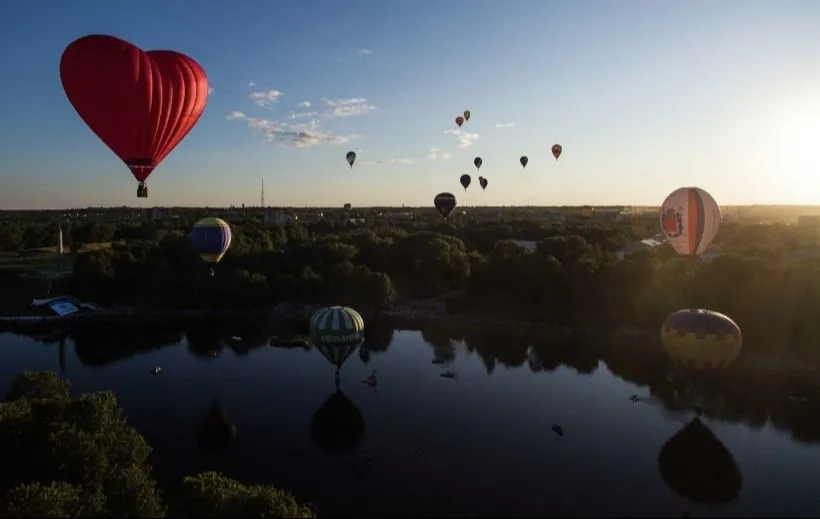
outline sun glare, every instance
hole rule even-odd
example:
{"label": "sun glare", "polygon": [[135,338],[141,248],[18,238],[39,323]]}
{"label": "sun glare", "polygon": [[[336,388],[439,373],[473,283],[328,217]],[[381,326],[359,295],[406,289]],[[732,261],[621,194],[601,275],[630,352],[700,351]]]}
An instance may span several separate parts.
{"label": "sun glare", "polygon": [[[774,169],[778,172],[778,177],[784,182],[789,182],[788,190],[793,191],[796,198],[805,199],[806,195],[820,196],[820,125],[820,113],[805,112],[798,115],[793,115],[781,123],[775,141],[771,143],[775,148],[771,151],[771,157],[776,165]],[[820,204],[820,197],[811,203]]]}

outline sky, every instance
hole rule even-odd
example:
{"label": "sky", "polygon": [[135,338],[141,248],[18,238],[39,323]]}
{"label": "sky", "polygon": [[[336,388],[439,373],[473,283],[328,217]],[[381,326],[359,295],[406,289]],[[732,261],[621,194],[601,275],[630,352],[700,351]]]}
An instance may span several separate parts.
{"label": "sky", "polygon": [[[722,204],[820,204],[820,1],[696,0],[686,2],[645,0],[518,0],[288,1],[142,0],[138,2],[10,0],[0,3],[0,209],[105,206],[259,206],[263,178],[266,206],[430,205],[438,192],[453,192],[461,205],[658,205],[675,188],[693,185],[707,190]],[[117,36],[145,49],[172,49],[191,56],[206,70],[211,94],[199,123],[150,176],[148,199],[136,199],[136,182],[122,162],[86,127],[65,96],[58,73],[61,54],[71,41],[93,32]],[[469,109],[473,117],[459,130],[453,118]],[[474,182],[465,193],[458,180],[466,172]],[[557,142],[564,147],[559,161],[552,157],[550,149]],[[359,155],[352,170],[344,158],[351,149]],[[485,192],[478,185],[479,174],[489,180]],[[484,160],[480,172],[472,164],[476,155]],[[521,154],[530,158],[526,169],[519,164]]]}

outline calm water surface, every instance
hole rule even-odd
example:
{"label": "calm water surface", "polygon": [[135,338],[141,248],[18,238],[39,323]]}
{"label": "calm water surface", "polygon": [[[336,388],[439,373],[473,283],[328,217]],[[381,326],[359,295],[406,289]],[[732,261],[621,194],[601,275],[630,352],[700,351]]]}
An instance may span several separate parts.
{"label": "calm water surface", "polygon": [[[342,367],[341,388],[366,421],[366,434],[356,449],[331,455],[314,444],[311,434],[311,418],[334,392],[333,367],[315,350],[261,347],[239,355],[226,347],[218,357],[195,355],[182,336],[179,343],[95,367],[83,364],[70,340],[66,343],[64,369],[76,392],[113,389],[132,422],[155,448],[154,463],[162,480],[213,468],[244,481],[276,483],[315,505],[321,515],[468,515],[472,516],[637,515],[680,516],[685,510],[700,515],[749,514],[799,515],[820,512],[820,498],[816,477],[820,472],[820,447],[797,443],[767,424],[755,429],[706,419],[705,423],[733,455],[743,479],[736,501],[713,508],[677,496],[661,479],[657,459],[662,446],[692,417],[663,413],[660,406],[629,401],[632,394],[648,395],[648,389],[635,386],[612,374],[603,361],[588,375],[562,365],[551,371],[533,372],[526,362],[516,367],[495,366],[488,375],[488,362],[459,342],[453,342],[456,359],[434,365],[433,359],[447,357],[426,342],[419,331],[396,331],[386,351],[372,353],[366,365],[357,352]],[[20,370],[59,370],[59,346],[5,333],[0,336],[0,390],[5,391]],[[236,423],[239,437],[233,448],[218,457],[199,451],[194,431],[215,396]],[[361,381],[376,369],[380,383],[375,391]],[[457,372],[456,380],[440,377],[448,365]],[[155,364],[163,367],[160,376],[149,373]],[[563,429],[563,437],[552,430],[556,423]]]}

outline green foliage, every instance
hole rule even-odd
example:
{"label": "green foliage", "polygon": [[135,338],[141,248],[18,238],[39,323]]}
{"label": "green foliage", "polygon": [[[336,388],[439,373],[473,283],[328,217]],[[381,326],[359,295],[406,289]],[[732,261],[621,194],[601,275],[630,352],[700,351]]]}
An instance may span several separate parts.
{"label": "green foliage", "polygon": [[215,472],[206,472],[193,477],[184,478],[183,486],[172,510],[174,516],[219,518],[224,517],[274,517],[307,518],[315,516],[309,507],[297,503],[290,494],[270,486],[260,485],[244,485],[232,479]]}
{"label": "green foliage", "polygon": [[[24,372],[14,381],[6,402],[0,404],[0,481],[0,515],[5,517],[164,516],[166,511],[147,461],[151,449],[142,436],[129,425],[112,392],[102,392],[70,398],[68,381],[60,380],[54,373]],[[183,501],[171,505],[177,516],[216,517],[311,517],[311,511],[300,505],[288,494],[272,487],[243,485],[213,472],[185,480]]]}

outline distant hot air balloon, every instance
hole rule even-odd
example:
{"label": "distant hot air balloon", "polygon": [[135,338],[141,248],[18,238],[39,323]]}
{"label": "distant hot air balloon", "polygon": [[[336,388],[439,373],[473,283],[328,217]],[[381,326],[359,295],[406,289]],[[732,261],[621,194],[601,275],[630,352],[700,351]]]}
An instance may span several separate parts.
{"label": "distant hot air balloon", "polygon": [[341,306],[333,306],[320,309],[314,312],[310,320],[310,336],[317,350],[336,367],[336,384],[339,385],[339,373],[343,364],[347,359],[364,340],[364,321],[360,314],[352,308]]}
{"label": "distant hot air balloon", "polygon": [[667,317],[661,330],[662,345],[679,369],[695,372],[711,371],[724,369],[736,359],[742,348],[742,334],[738,325],[728,316],[714,311],[699,309],[684,309],[673,313]]}
{"label": "distant hot air balloon", "polygon": [[580,210],[581,215],[583,218],[587,218],[591,217],[594,212],[594,208],[590,206],[586,205],[587,206],[582,206]]}
{"label": "distant hot air balloon", "polygon": [[526,156],[521,156],[520,159],[521,166],[525,168],[527,166],[528,162],[528,157]]}
{"label": "distant hot air balloon", "polygon": [[465,174],[460,177],[460,182],[466,191],[469,186],[471,182],[471,178],[469,174]]}
{"label": "distant hot air balloon", "polygon": [[345,211],[350,211],[352,207],[353,206],[349,203],[345,203],[344,206],[343,205]]}
{"label": "distant hot air balloon", "polygon": [[738,496],[742,487],[742,475],[736,461],[726,447],[702,422],[699,418],[695,418],[666,442],[663,446],[657,459],[659,469],[664,483],[675,492],[685,498],[701,504],[712,505],[721,505],[734,501]]}
{"label": "distant hot air balloon", "polygon": [[352,168],[356,159],[357,155],[354,151],[349,151],[346,155],[346,160],[350,166]]}
{"label": "distant hot air balloon", "polygon": [[60,76],[65,93],[76,111],[94,133],[124,162],[138,182],[137,197],[147,197],[146,181],[150,174],[193,128],[204,111],[208,97],[208,80],[202,67],[191,58],[183,54],[167,50],[144,51],[128,42],[108,35],[88,35],[73,41],[63,52],[60,63]]}
{"label": "distant hot air balloon", "polygon": [[562,146],[559,144],[554,144],[551,149],[552,153],[556,160],[558,160],[558,159],[562,153]]}
{"label": "distant hot air balloon", "polygon": [[474,160],[474,165],[478,171],[481,167],[483,163],[483,161],[480,157],[476,157]]}
{"label": "distant hot air balloon", "polygon": [[231,230],[229,224],[220,218],[212,217],[206,217],[197,222],[194,226],[191,235],[194,247],[205,263],[212,265],[211,270],[211,276],[214,272],[212,267],[219,262],[230,247],[232,236]]}
{"label": "distant hot air balloon", "polygon": [[485,190],[488,184],[488,183],[487,179],[483,177],[479,177],[479,183],[483,191],[484,190]]}
{"label": "distant hot air balloon", "polygon": [[463,116],[465,120],[465,121],[469,121],[471,117],[471,112],[470,110],[466,110],[463,112]]}
{"label": "distant hot air balloon", "polygon": [[464,117],[460,116],[455,117],[455,121],[457,125],[459,128],[463,125],[465,121]]}
{"label": "distant hot air balloon", "polygon": [[712,242],[716,235],[721,222],[721,213],[720,208],[714,198],[705,190],[695,187],[684,187],[674,191],[665,199],[661,207],[660,221],[662,230],[667,237],[667,241],[679,254],[693,258],[703,253]]}
{"label": "distant hot air balloon", "polygon": [[438,193],[434,199],[434,205],[437,211],[446,219],[452,211],[456,206],[456,199],[454,195],[448,192]]}

